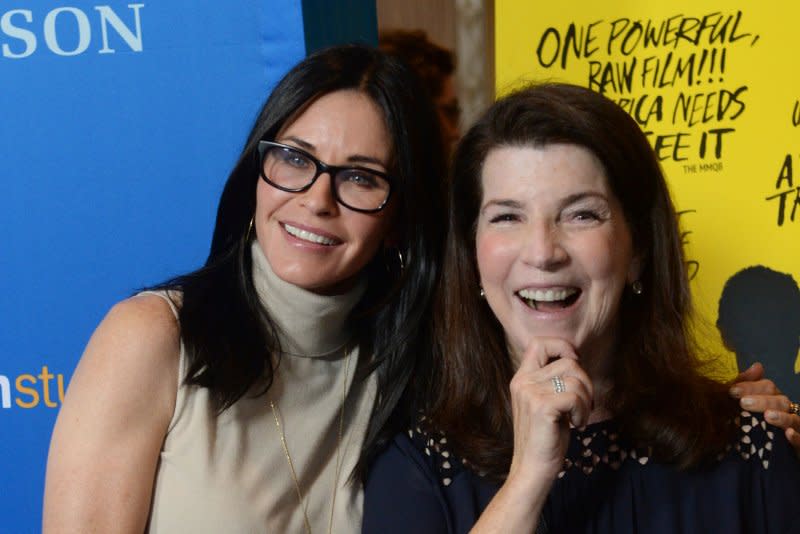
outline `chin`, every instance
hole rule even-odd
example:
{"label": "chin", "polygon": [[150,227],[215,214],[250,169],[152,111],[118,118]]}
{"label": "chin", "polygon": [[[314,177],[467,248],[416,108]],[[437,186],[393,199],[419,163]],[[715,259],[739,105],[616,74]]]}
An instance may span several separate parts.
{"label": "chin", "polygon": [[290,267],[282,267],[282,266],[272,264],[273,271],[281,280],[304,289],[310,290],[314,287],[320,285],[321,281],[305,272],[305,270]]}

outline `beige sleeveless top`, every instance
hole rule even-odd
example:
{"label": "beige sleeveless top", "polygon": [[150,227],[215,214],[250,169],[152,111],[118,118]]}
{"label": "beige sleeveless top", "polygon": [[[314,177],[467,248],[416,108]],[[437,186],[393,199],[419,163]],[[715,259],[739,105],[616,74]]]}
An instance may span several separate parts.
{"label": "beige sleeveless top", "polygon": [[[347,481],[359,457],[375,395],[374,373],[366,383],[353,383],[359,357],[346,326],[347,316],[364,292],[364,283],[342,296],[319,296],[284,282],[273,273],[256,242],[252,248],[254,281],[260,298],[279,327],[283,351],[273,385],[266,395],[244,397],[223,413],[216,416],[207,389],[179,384],[175,409],[160,455],[148,528],[149,534],[176,533],[305,533],[304,516],[269,401],[278,407],[286,440],[313,533],[327,533],[333,504],[333,533],[360,532],[363,495],[360,485]],[[339,450],[341,468],[336,469],[342,395],[346,393],[344,425]],[[179,377],[186,376],[186,357],[181,346]]]}

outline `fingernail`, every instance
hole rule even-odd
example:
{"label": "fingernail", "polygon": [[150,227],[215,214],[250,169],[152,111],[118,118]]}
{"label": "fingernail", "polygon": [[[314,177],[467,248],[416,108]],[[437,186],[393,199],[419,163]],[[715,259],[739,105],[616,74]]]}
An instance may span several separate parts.
{"label": "fingernail", "polygon": [[729,391],[732,396],[737,397],[741,396],[742,392],[741,388],[737,386],[732,386]]}
{"label": "fingernail", "polygon": [[747,397],[743,398],[742,398],[740,402],[742,406],[746,408],[750,408],[754,406],[755,404],[755,400],[751,398]]}
{"label": "fingernail", "polygon": [[769,410],[765,412],[765,418],[770,421],[776,421],[779,417],[777,412],[772,410]]}

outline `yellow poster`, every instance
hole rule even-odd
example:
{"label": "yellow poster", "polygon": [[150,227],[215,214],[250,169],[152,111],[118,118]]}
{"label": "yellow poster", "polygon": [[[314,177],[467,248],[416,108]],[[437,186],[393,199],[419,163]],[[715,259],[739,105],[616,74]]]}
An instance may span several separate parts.
{"label": "yellow poster", "polygon": [[729,356],[728,376],[752,357],[766,363],[769,374],[790,397],[800,398],[800,151],[800,61],[798,53],[800,2],[763,3],[754,1],[726,2],[705,0],[646,2],[621,0],[556,2],[501,0],[496,3],[496,82],[499,95],[526,81],[564,81],[584,85],[611,98],[632,115],[646,133],[666,173],[680,217],[696,307],[708,326],[704,334],[709,350]]}

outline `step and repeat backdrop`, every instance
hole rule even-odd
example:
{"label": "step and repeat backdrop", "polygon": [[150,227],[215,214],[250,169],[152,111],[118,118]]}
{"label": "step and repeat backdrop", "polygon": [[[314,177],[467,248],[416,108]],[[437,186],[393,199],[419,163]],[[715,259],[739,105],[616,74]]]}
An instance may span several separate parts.
{"label": "step and repeat backdrop", "polygon": [[[111,305],[144,287],[200,266],[208,253],[218,196],[260,107],[276,81],[309,51],[332,43],[359,39],[376,40],[375,7],[364,0],[332,4],[295,0],[196,0],[189,2],[25,0],[0,4],[0,236],[0,466],[0,533],[39,532],[46,457],[51,430],[72,373],[89,336]],[[351,9],[360,17],[346,17]]]}
{"label": "step and repeat backdrop", "polygon": [[530,81],[563,81],[584,85],[609,97],[631,114],[648,136],[668,178],[679,213],[694,296],[701,318],[697,325],[709,350],[723,356],[723,375],[727,378],[756,359],[765,363],[768,374],[791,398],[800,398],[800,178],[800,71],[795,53],[800,4],[785,1],[767,7],[753,0],[732,3],[710,0],[648,2],[627,1],[551,3],[510,0],[496,3],[496,80],[498,95]]}

